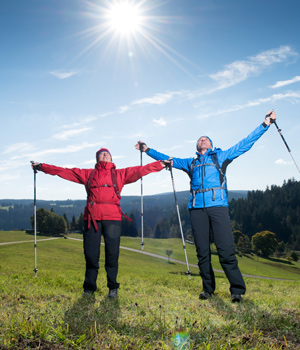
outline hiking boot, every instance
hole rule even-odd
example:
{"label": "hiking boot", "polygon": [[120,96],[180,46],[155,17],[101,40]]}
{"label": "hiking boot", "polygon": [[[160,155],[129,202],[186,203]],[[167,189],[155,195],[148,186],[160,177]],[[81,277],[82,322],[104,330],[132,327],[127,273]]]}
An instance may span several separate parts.
{"label": "hiking boot", "polygon": [[212,297],[213,293],[209,293],[209,292],[202,291],[199,296],[199,299],[204,300],[206,300]]}
{"label": "hiking boot", "polygon": [[243,300],[241,295],[237,294],[232,294],[231,297],[232,302],[241,302]]}
{"label": "hiking boot", "polygon": [[117,298],[118,296],[118,289],[109,289],[109,292],[108,297],[111,298]]}
{"label": "hiking boot", "polygon": [[82,295],[83,298],[92,297],[94,297],[94,291],[90,290],[84,290],[84,291]]}

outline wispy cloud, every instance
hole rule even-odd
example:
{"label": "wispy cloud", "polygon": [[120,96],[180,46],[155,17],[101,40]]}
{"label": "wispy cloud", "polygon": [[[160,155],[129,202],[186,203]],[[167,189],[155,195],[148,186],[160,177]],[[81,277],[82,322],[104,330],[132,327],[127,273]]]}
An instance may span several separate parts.
{"label": "wispy cloud", "polygon": [[165,104],[171,100],[175,95],[179,95],[182,93],[178,92],[168,92],[166,93],[158,93],[151,97],[145,98],[140,99],[132,102],[131,104],[134,105],[161,105]]}
{"label": "wispy cloud", "polygon": [[288,92],[284,94],[275,94],[271,96],[251,101],[248,102],[242,105],[236,105],[231,107],[231,108],[219,110],[210,113],[198,115],[198,119],[202,119],[210,117],[224,114],[237,111],[242,110],[246,108],[257,106],[270,102],[274,103],[275,102],[279,100],[283,100],[285,99],[289,100],[293,103],[299,103],[300,99],[300,91],[296,92]]}
{"label": "wispy cloud", "polygon": [[160,126],[167,126],[167,122],[162,118],[158,119],[157,121],[157,119],[153,119],[153,122]]}
{"label": "wispy cloud", "polygon": [[276,63],[279,63],[285,61],[291,57],[298,54],[289,46],[281,46],[280,48],[265,51],[255,56],[252,56],[245,60],[236,61],[226,66],[224,70],[218,72],[209,76],[218,83],[218,87],[214,90],[217,90],[229,87],[239,83],[247,79],[248,77],[258,75],[264,69]]}
{"label": "wispy cloud", "polygon": [[69,145],[69,146],[61,148],[55,148],[43,150],[36,152],[24,153],[16,155],[12,157],[11,156],[11,160],[24,159],[22,158],[35,159],[42,159],[47,156],[49,155],[56,154],[62,154],[75,153],[84,149],[89,148],[95,147],[99,147],[99,143],[95,143],[85,143],[73,145]]}
{"label": "wispy cloud", "polygon": [[79,73],[79,71],[77,70],[64,71],[60,70],[54,70],[56,71],[51,71],[48,73],[54,76],[59,79],[66,79],[71,77]]}
{"label": "wispy cloud", "polygon": [[178,146],[173,146],[169,148],[162,149],[161,152],[168,152],[178,149],[182,148],[182,145],[176,145]]}
{"label": "wispy cloud", "polygon": [[87,124],[96,120],[97,118],[96,116],[92,115],[88,115],[82,118],[81,118],[80,122],[75,122],[71,124],[66,124],[62,126],[59,127],[61,128],[70,129],[82,126],[83,125]]}
{"label": "wispy cloud", "polygon": [[275,163],[276,164],[282,165],[286,165],[293,164],[293,162],[291,161],[286,161],[280,158],[281,159],[276,160]]}
{"label": "wispy cloud", "polygon": [[121,115],[122,114],[126,112],[130,109],[130,107],[125,105],[126,106],[123,106],[119,107],[118,111]]}
{"label": "wispy cloud", "polygon": [[15,153],[17,154],[32,151],[34,147],[33,146],[32,144],[26,143],[22,142],[24,143],[17,143],[7,146],[5,150],[2,153],[4,154]]}
{"label": "wispy cloud", "polygon": [[62,140],[65,140],[72,137],[77,136],[80,134],[84,133],[92,129],[91,127],[87,127],[83,128],[67,130],[63,132],[53,135],[54,138]]}
{"label": "wispy cloud", "polygon": [[277,83],[273,85],[272,84],[271,88],[278,88],[292,84],[300,81],[300,76],[297,76],[289,80],[275,82]]}

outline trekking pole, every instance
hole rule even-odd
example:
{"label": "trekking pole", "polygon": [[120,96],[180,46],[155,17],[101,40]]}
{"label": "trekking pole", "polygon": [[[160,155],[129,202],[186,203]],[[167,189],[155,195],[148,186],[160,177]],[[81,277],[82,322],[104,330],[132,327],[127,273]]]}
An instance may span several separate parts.
{"label": "trekking pole", "polygon": [[[143,177],[141,177],[141,231],[142,243],[141,241],[142,250],[144,250],[144,243],[143,239],[144,233],[143,213]],[[140,162],[142,167],[142,155],[143,151],[142,148],[144,144],[145,143],[139,143],[140,149]]]}
{"label": "trekking pole", "polygon": [[[33,166],[34,178],[34,241],[35,259],[35,267],[33,271],[35,272],[35,277],[37,277],[37,242],[36,237],[37,233],[36,228],[36,175],[37,171],[36,166]],[[35,162],[33,161],[29,162],[33,165]]]}
{"label": "trekking pole", "polygon": [[[174,181],[172,169],[172,165],[170,164],[165,168],[170,170],[170,172],[172,183],[174,195],[175,203],[177,211],[178,218],[181,235],[183,246],[185,257],[187,268],[187,274],[189,278],[190,280],[191,278],[191,273],[189,269],[189,265],[187,256],[185,242],[183,232],[182,225],[181,221],[179,208],[176,194]],[[171,157],[167,160],[171,161],[172,159],[172,157]]]}
{"label": "trekking pole", "polygon": [[[283,135],[282,136],[281,130],[278,126],[275,119],[270,119],[271,123],[274,123],[284,143],[294,163],[296,167],[300,174],[300,170],[295,160],[287,143]],[[270,116],[272,112],[268,114],[265,116],[268,117]]]}

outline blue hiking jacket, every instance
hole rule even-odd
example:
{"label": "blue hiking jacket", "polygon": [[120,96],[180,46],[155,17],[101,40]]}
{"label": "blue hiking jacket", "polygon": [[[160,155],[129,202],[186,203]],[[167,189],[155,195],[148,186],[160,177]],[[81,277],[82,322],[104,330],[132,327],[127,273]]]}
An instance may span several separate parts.
{"label": "blue hiking jacket", "polygon": [[[203,155],[197,152],[196,153],[197,159],[193,158],[173,158],[173,167],[184,171],[190,176],[191,182],[191,196],[189,202],[188,208],[200,208],[211,207],[228,206],[226,183],[222,184],[219,171],[212,159],[212,154],[216,154],[220,167],[223,171],[226,180],[226,169],[227,165],[236,158],[248,151],[253,145],[269,128],[264,122],[245,138],[232,147],[227,150],[223,150],[219,148],[215,148],[214,150],[209,150]],[[149,148],[146,152],[149,156],[157,160],[165,160],[169,159],[169,156],[156,151],[156,150]]]}

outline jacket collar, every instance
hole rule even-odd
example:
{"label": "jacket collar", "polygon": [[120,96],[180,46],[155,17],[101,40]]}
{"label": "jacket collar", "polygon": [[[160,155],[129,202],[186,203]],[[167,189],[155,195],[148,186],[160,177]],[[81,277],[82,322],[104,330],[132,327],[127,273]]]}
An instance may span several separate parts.
{"label": "jacket collar", "polygon": [[102,162],[98,162],[95,164],[95,168],[99,170],[101,169],[108,170],[113,169],[111,168],[116,168],[115,164],[111,162],[100,161]]}

